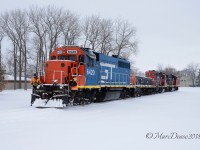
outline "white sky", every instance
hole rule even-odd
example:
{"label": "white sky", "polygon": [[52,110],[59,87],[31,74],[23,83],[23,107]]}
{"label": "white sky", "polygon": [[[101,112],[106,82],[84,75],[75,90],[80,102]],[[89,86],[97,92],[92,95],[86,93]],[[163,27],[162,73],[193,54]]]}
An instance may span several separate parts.
{"label": "white sky", "polygon": [[200,0],[128,0],[33,0],[0,0],[0,12],[7,10],[18,8],[28,8],[32,5],[44,6],[47,5],[54,5],[63,7],[77,13],[82,17],[93,14],[103,16],[101,17],[114,19],[117,17],[125,18],[137,28],[137,34],[139,41],[139,51],[135,59],[136,65],[141,71],[145,71],[151,69],[156,69],[158,64],[162,64],[164,66],[172,66],[178,69],[183,69],[188,64],[192,62],[196,63],[200,63]]}

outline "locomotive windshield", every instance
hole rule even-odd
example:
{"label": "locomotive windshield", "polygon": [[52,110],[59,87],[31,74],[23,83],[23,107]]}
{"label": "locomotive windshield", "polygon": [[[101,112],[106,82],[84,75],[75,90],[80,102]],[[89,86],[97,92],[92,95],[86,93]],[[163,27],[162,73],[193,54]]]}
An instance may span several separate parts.
{"label": "locomotive windshield", "polygon": [[72,55],[74,56],[68,56],[68,60],[76,61],[76,56]]}
{"label": "locomotive windshield", "polygon": [[54,56],[51,56],[51,60],[56,60],[56,56],[52,55]]}
{"label": "locomotive windshield", "polygon": [[60,55],[59,57],[58,55],[58,60],[66,60],[68,58],[64,55]]}
{"label": "locomotive windshield", "polygon": [[[76,56],[72,55],[74,56],[68,56],[68,57],[65,55],[60,55],[59,57],[58,55],[58,60],[69,60],[76,61]],[[56,59],[55,57],[54,59]],[[53,60],[53,59],[52,58],[52,60]]]}

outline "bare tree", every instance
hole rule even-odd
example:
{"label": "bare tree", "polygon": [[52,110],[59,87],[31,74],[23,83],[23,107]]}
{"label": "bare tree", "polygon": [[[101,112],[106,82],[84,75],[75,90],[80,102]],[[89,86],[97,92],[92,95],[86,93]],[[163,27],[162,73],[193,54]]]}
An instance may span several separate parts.
{"label": "bare tree", "polygon": [[[57,8],[53,6],[48,6],[48,7],[43,10],[45,10],[44,15],[45,13],[43,20],[44,18],[45,25],[47,30],[46,37],[49,43],[47,47],[48,47],[48,56],[45,57],[48,57],[49,55],[56,46],[57,46],[58,42],[58,38],[61,33],[61,26],[63,23],[63,9],[61,8]],[[47,41],[44,43],[47,44]],[[47,49],[46,50],[47,52]]]}
{"label": "bare tree", "polygon": [[25,90],[27,90],[27,80],[26,76],[27,64],[27,44],[29,29],[29,24],[27,16],[27,12],[22,10],[14,10],[16,11],[11,11],[11,16],[13,21],[14,20],[13,28],[16,32],[17,34],[17,45],[19,49],[19,88],[21,88],[21,82],[22,72],[24,72],[25,84]]}
{"label": "bare tree", "polygon": [[190,73],[188,69],[186,68],[180,71],[180,77],[184,77],[182,76],[187,77],[188,77]]}
{"label": "bare tree", "polygon": [[189,65],[188,63],[187,69],[189,73],[189,75],[192,81],[193,87],[195,87],[195,80],[196,82],[197,73],[199,68],[199,64],[195,63],[190,63]]}
{"label": "bare tree", "polygon": [[100,53],[102,53],[106,55],[110,55],[108,54],[111,53],[113,50],[113,24],[112,20],[108,19],[109,20],[105,19],[102,19],[100,23],[100,28],[99,43],[99,49]]}
{"label": "bare tree", "polygon": [[[44,23],[45,13],[44,8],[32,7],[29,12],[29,19],[31,26],[30,25],[31,32],[32,32],[36,35],[34,36],[33,37],[33,46],[35,47],[37,55],[36,70],[36,72],[40,72],[39,69],[40,71],[39,67],[42,66],[43,62],[44,55],[44,51],[43,51],[45,44],[44,38],[47,31],[47,28],[45,22]],[[46,57],[45,57],[47,60],[47,50],[46,53]]]}
{"label": "bare tree", "polygon": [[64,39],[64,44],[67,45],[75,45],[76,42],[80,36],[81,32],[79,22],[79,18],[78,16],[74,14],[69,11],[65,11],[63,15],[63,22],[61,24],[61,29]]}
{"label": "bare tree", "polygon": [[125,20],[117,19],[115,25],[115,53],[118,57],[119,56],[127,58],[133,54],[135,54],[137,49],[137,43],[138,45],[136,38],[136,31],[135,27],[134,27],[127,21],[123,21]]}
{"label": "bare tree", "polygon": [[4,81],[4,75],[5,71],[2,64],[2,59],[1,44],[4,37],[4,33],[2,29],[1,24],[0,25],[0,91],[2,91],[4,87],[5,82]]}
{"label": "bare tree", "polygon": [[2,42],[2,41],[5,35],[1,25],[0,23],[0,70],[2,66],[2,49],[1,51],[2,44],[1,46]]}
{"label": "bare tree", "polygon": [[157,71],[162,72],[163,72],[164,68],[163,69],[163,65],[159,64],[157,66]]}
{"label": "bare tree", "polygon": [[100,45],[99,41],[100,31],[100,26],[101,20],[99,16],[89,16],[91,17],[86,17],[84,21],[83,22],[82,30],[83,32],[83,37],[84,45],[82,46],[87,47],[89,47],[93,49],[93,50],[97,50],[98,46]]}
{"label": "bare tree", "polygon": [[164,73],[170,75],[168,74],[172,74],[178,77],[180,77],[181,76],[180,71],[179,71],[175,68],[171,66],[168,66],[164,68],[163,71]]}
{"label": "bare tree", "polygon": [[2,28],[6,34],[6,35],[11,41],[13,45],[12,53],[13,57],[14,65],[13,63],[14,68],[13,66],[14,72],[13,70],[14,74],[14,89],[16,89],[16,85],[17,69],[17,45],[16,47],[17,43],[17,34],[15,30],[13,30],[13,24],[14,20],[12,20],[11,16],[8,12],[4,12],[6,13],[1,14],[1,18]]}
{"label": "bare tree", "polygon": [[28,50],[27,45],[28,37],[29,27],[28,22],[26,25],[24,24],[25,25],[24,28],[25,33],[24,34],[22,40],[23,44],[23,48],[24,62],[23,60],[24,64],[24,79],[25,77],[24,84],[25,85],[24,88],[26,91],[27,89],[27,58]]}
{"label": "bare tree", "polygon": [[131,24],[126,21],[117,19],[114,24],[112,20],[106,19],[102,19],[98,16],[91,16],[84,19],[82,28],[83,32],[83,38],[84,42],[83,46],[85,47],[89,47],[106,55],[108,55],[111,53],[124,58],[128,59],[131,55],[136,53],[137,48],[136,31],[136,30]]}
{"label": "bare tree", "polygon": [[184,72],[180,71],[179,71],[175,68],[171,66],[164,67],[163,65],[159,64],[157,66],[157,71],[165,73],[166,75],[170,75],[170,74],[174,75],[179,78],[180,78],[184,75],[182,73]]}
{"label": "bare tree", "polygon": [[[27,35],[29,31],[29,25],[27,19],[27,14],[25,10],[24,11],[17,9],[19,10],[12,10],[14,11],[7,12],[1,15],[2,24],[2,28],[6,34],[12,42],[13,46],[13,50],[14,68],[14,79],[16,82],[17,72],[19,72],[19,88],[21,88],[21,82],[22,72],[25,71],[25,77],[26,75],[26,60],[27,62],[26,55],[26,49]],[[14,89],[16,89],[16,84],[14,84]],[[17,66],[19,66],[19,70],[17,70]],[[25,67],[23,70],[23,66]],[[26,84],[26,79],[25,82]],[[25,87],[26,89],[26,86]]]}

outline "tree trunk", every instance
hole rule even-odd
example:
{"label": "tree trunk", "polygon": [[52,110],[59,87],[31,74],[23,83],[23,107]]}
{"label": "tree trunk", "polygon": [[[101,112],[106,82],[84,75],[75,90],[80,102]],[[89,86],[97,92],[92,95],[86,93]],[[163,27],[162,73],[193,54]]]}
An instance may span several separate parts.
{"label": "tree trunk", "polygon": [[13,44],[14,44],[14,50],[13,54],[14,58],[14,90],[16,90],[16,84],[17,70],[16,60],[17,62],[16,54],[16,50],[17,52],[16,47],[15,41]]}
{"label": "tree trunk", "polygon": [[24,82],[24,90],[27,90],[27,56],[26,51],[27,53],[26,45],[26,41],[24,41],[24,53],[25,57],[24,55],[25,59],[25,64],[24,68],[25,66],[24,79],[25,77]]}
{"label": "tree trunk", "polygon": [[1,46],[1,39],[0,41],[0,70],[2,67],[2,59]]}
{"label": "tree trunk", "polygon": [[21,43],[19,49],[20,54],[19,59],[19,89],[23,88],[22,87],[21,81],[22,73],[22,48]]}

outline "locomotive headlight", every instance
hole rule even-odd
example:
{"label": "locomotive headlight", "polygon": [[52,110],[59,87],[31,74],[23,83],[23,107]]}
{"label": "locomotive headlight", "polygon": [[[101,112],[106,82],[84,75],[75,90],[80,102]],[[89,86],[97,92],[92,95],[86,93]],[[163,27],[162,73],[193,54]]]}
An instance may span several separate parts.
{"label": "locomotive headlight", "polygon": [[40,87],[40,85],[38,85],[37,88],[38,90]]}
{"label": "locomotive headlight", "polygon": [[54,79],[53,84],[57,84],[57,81],[59,80],[55,80]]}
{"label": "locomotive headlight", "polygon": [[63,89],[63,85],[60,85],[60,89]]}

